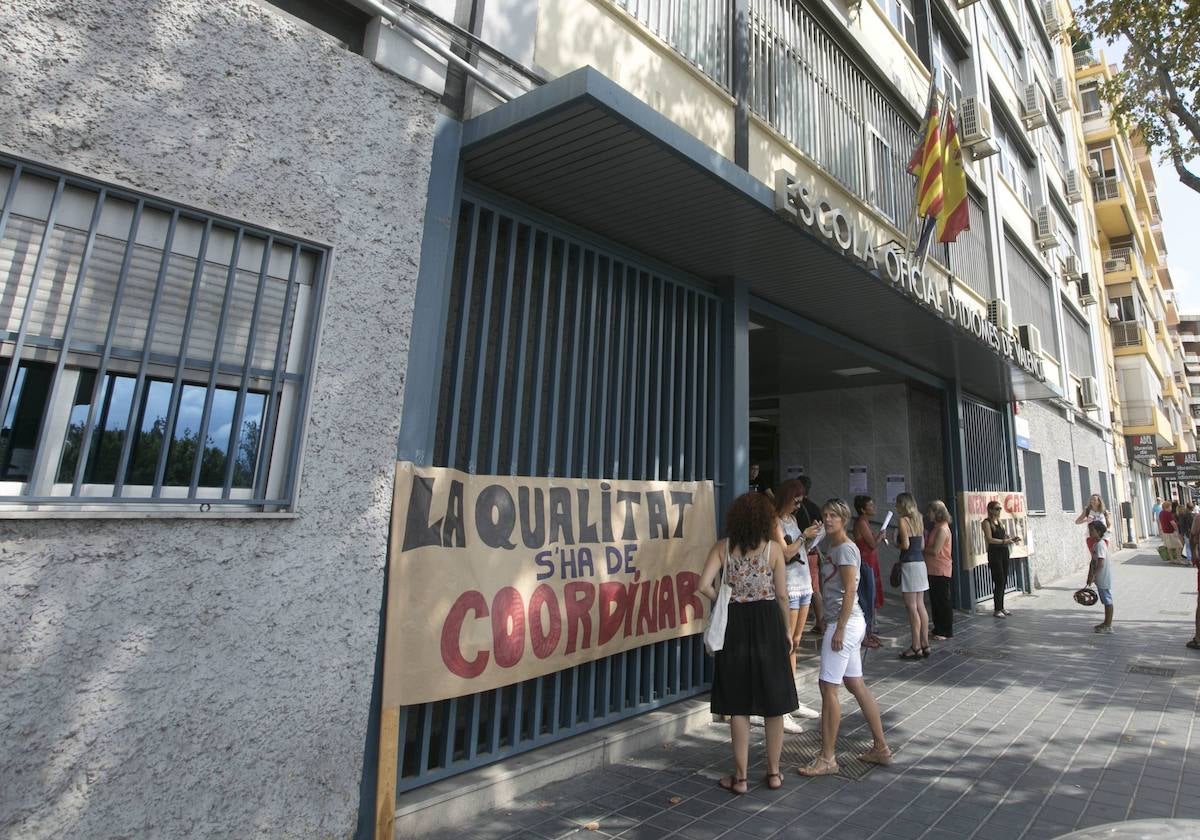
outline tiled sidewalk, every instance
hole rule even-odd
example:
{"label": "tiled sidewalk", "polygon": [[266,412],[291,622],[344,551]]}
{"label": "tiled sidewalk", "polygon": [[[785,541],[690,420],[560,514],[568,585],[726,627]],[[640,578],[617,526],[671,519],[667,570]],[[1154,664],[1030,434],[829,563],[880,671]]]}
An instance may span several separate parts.
{"label": "tiled sidewalk", "polygon": [[[1070,597],[1084,577],[1056,582],[1031,596],[1010,598],[1011,618],[958,618],[955,639],[940,644],[930,659],[912,664],[895,659],[896,649],[870,652],[865,664],[866,678],[878,697],[897,760],[893,767],[873,769],[859,782],[838,778],[803,779],[786,763],[784,789],[770,792],[763,782],[762,729],[753,730],[750,793],[736,798],[715,784],[731,767],[727,726],[717,725],[638,755],[634,760],[534,791],[510,808],[481,814],[474,824],[446,832],[445,837],[504,838],[701,838],[832,837],[860,840],[999,840],[1052,838],[1075,829],[1119,820],[1164,816],[1200,818],[1200,761],[1191,750],[1200,740],[1195,720],[1200,690],[1200,653],[1185,649],[1196,604],[1196,572],[1165,565],[1147,549],[1117,553],[1114,571],[1115,633],[1101,636],[1090,631],[1101,618],[1101,607],[1081,608]],[[852,699],[844,693],[842,740],[865,737],[865,726]],[[819,708],[815,676],[802,682],[801,701]]]}

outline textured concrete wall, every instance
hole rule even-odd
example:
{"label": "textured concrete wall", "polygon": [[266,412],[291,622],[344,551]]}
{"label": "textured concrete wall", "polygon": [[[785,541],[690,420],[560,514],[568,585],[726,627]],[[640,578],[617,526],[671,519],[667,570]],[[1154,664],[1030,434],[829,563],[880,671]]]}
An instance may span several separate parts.
{"label": "textured concrete wall", "polygon": [[293,521],[0,521],[0,837],[346,837],[353,831],[371,684],[394,461],[436,106],[431,99],[284,14],[246,0],[117,0],[15,0],[0,7],[0,148],[328,243],[335,249],[301,485],[301,516]]}
{"label": "textured concrete wall", "polygon": [[[1098,433],[1085,424],[1068,422],[1063,415],[1038,403],[1026,402],[1021,405],[1021,415],[1030,421],[1031,450],[1041,454],[1046,513],[1030,517],[1030,531],[1034,541],[1033,569],[1035,585],[1040,586],[1067,575],[1083,586],[1089,559],[1085,543],[1086,527],[1073,524],[1087,499],[1080,499],[1078,466],[1088,467],[1092,492],[1098,492],[1098,472],[1105,471],[1107,480],[1107,445]],[[1058,463],[1060,459],[1071,463],[1073,511],[1062,511],[1063,495],[1060,484]],[[1117,507],[1110,491],[1110,500],[1116,525]]]}

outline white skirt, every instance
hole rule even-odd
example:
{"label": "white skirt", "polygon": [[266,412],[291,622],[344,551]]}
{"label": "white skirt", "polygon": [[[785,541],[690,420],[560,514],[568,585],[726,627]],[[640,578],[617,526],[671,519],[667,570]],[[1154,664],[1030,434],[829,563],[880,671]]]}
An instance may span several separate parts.
{"label": "white skirt", "polygon": [[901,563],[902,572],[901,589],[902,593],[927,591],[929,587],[927,567],[924,561]]}

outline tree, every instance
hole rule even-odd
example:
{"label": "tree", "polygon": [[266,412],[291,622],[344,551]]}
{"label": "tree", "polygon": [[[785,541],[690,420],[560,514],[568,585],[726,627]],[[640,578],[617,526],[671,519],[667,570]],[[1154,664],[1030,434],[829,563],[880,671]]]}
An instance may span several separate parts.
{"label": "tree", "polygon": [[1123,38],[1129,44],[1123,65],[1112,82],[1102,84],[1099,92],[1120,126],[1137,131],[1149,147],[1159,150],[1164,161],[1170,161],[1182,183],[1200,193],[1200,175],[1188,166],[1200,153],[1200,25],[1200,4],[1190,0],[1085,0],[1076,14],[1082,40],[1097,36],[1111,43]]}

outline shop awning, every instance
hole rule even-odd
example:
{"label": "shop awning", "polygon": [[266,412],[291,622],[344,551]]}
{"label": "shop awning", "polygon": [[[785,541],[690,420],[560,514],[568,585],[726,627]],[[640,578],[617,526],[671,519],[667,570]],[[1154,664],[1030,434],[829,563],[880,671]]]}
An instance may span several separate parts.
{"label": "shop awning", "polygon": [[462,154],[466,179],[652,257],[710,284],[734,277],[747,283],[751,294],[847,336],[946,381],[958,380],[964,390],[996,402],[1057,397],[1055,386],[1040,381],[979,340],[921,307],[899,290],[821,242],[814,234],[776,215],[773,190],[589,66],[573,72],[465,123]]}

